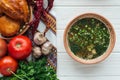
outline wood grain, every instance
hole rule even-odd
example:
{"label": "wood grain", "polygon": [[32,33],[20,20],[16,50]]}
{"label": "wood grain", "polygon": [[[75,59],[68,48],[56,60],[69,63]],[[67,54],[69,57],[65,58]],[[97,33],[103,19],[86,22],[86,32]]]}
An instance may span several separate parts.
{"label": "wood grain", "polygon": [[100,5],[105,6],[119,6],[120,5],[120,1],[118,0],[55,0],[55,5],[58,6],[93,6],[91,5],[95,6],[95,7]]}
{"label": "wood grain", "polygon": [[[55,14],[56,12],[57,26],[57,39],[58,57],[58,66],[57,73],[60,80],[115,80],[120,80],[120,44],[120,8],[120,1],[118,0],[55,0],[54,8]],[[112,24],[115,30],[116,34],[116,44],[113,50],[113,51],[109,57],[104,61],[98,64],[92,65],[84,65],[79,63],[75,61],[66,53],[63,43],[63,36],[64,30],[69,22],[75,17],[86,12],[92,12],[97,13],[107,18]]]}

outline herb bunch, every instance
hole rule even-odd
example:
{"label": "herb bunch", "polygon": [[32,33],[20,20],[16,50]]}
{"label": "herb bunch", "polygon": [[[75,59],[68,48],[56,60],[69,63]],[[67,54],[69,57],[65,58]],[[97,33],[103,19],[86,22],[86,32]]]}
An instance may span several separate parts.
{"label": "herb bunch", "polygon": [[19,62],[19,67],[15,75],[14,73],[13,76],[7,77],[1,77],[0,80],[58,80],[57,77],[57,76],[54,69],[52,67],[48,66],[47,65],[47,60],[44,56],[43,58],[39,60],[33,61],[28,62],[22,61]]}
{"label": "herb bunch", "polygon": [[68,40],[71,51],[76,55],[82,58],[87,59],[92,59],[97,57],[103,54],[107,49],[109,45],[110,39],[110,34],[108,29],[105,24],[101,22],[101,21],[94,18],[84,18],[78,21],[74,24],[72,26],[70,29],[70,31],[68,33]]}

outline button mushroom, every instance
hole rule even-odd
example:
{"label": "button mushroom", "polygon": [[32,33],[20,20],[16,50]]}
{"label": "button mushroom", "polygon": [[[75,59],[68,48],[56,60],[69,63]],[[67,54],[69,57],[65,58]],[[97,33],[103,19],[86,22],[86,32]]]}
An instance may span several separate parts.
{"label": "button mushroom", "polygon": [[33,49],[33,55],[35,58],[39,58],[42,54],[40,47],[35,46]]}
{"label": "button mushroom", "polygon": [[42,45],[42,52],[44,55],[48,55],[50,53],[53,46],[51,43],[51,42],[48,41]]}
{"label": "button mushroom", "polygon": [[37,32],[36,32],[34,36],[34,40],[35,44],[40,45],[41,45],[47,41],[47,39],[44,35],[43,33]]}

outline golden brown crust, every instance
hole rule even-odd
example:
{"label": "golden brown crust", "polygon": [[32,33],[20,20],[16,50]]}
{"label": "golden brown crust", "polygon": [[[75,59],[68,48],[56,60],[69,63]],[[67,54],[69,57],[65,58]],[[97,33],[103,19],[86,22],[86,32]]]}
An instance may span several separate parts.
{"label": "golden brown crust", "polygon": [[0,16],[2,16],[2,12],[0,8]]}
{"label": "golden brown crust", "polygon": [[0,18],[0,33],[4,36],[12,36],[16,34],[17,34],[18,30],[19,32],[20,27],[20,23],[12,19],[7,16],[3,16],[1,17]]}
{"label": "golden brown crust", "polygon": [[28,21],[29,14],[29,10],[28,5],[26,0],[0,0],[0,8],[2,11],[3,12],[7,15],[13,19],[14,19],[26,22]]}

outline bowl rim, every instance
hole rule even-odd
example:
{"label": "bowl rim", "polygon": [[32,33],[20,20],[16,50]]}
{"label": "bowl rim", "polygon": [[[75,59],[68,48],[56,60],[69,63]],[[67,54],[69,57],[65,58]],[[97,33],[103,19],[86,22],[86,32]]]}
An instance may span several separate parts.
{"label": "bowl rim", "polygon": [[[69,55],[70,56],[75,60],[78,62],[82,63],[83,64],[93,64],[101,62],[107,58],[111,53],[115,45],[116,39],[116,35],[113,27],[111,23],[103,16],[99,14],[95,13],[83,13],[83,14],[76,16],[78,17],[72,18],[74,19],[70,21],[64,31],[63,39],[64,43],[64,46],[66,51]],[[106,51],[100,56],[94,59],[88,60],[83,59],[76,56],[70,49],[68,45],[67,34],[69,30],[69,29],[71,26],[72,25],[79,20],[83,18],[87,18],[86,17],[94,18],[98,20],[99,20],[105,24],[109,31],[110,35],[110,42],[108,47]]]}

